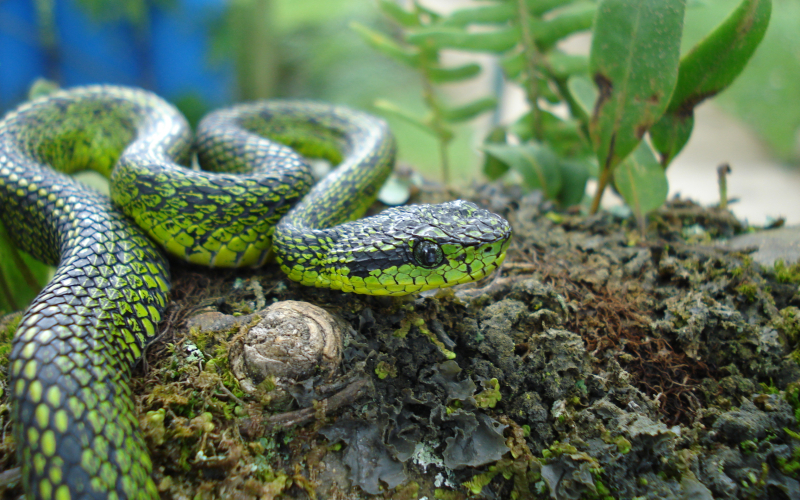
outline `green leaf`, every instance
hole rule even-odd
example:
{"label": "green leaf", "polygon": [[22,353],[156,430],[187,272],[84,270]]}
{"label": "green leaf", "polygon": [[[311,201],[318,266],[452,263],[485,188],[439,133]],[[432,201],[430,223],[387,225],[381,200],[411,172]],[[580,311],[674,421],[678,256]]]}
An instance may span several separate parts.
{"label": "green leaf", "polygon": [[516,8],[515,3],[511,2],[495,4],[474,8],[462,9],[453,12],[440,23],[441,26],[460,27],[464,27],[471,24],[494,24],[508,22],[516,15]]}
{"label": "green leaf", "polygon": [[438,24],[442,19],[442,15],[438,12],[425,6],[417,0],[413,0],[413,4],[416,10],[426,15],[430,18],[430,23]]}
{"label": "green leaf", "polygon": [[415,68],[419,68],[420,62],[419,51],[415,48],[405,48],[399,45],[398,43],[382,34],[367,27],[357,22],[351,22],[350,27],[363,38],[365,42],[377,50],[394,59]]}
{"label": "green leaf", "polygon": [[573,98],[584,112],[587,117],[592,115],[595,104],[599,94],[597,88],[587,76],[581,75],[574,75],[567,80],[567,88]]}
{"label": "green leaf", "polygon": [[660,162],[663,168],[666,168],[683,148],[689,139],[693,128],[694,120],[694,114],[692,110],[687,114],[680,112],[673,112],[667,111],[657,123],[653,125],[649,131],[652,144],[661,156]]}
{"label": "green leaf", "polygon": [[[583,142],[578,129],[579,123],[575,120],[565,120],[545,110],[539,110],[541,127],[543,136],[547,143],[554,147],[558,152],[561,152],[561,146],[566,143]],[[533,135],[531,129],[531,112],[528,112],[511,125],[510,131],[519,137],[520,141],[525,142],[532,139]]]}
{"label": "green leaf", "polygon": [[[491,180],[497,180],[509,170],[508,165],[486,153],[483,168],[483,173]],[[502,145],[506,144],[506,136],[507,132],[504,126],[497,126],[491,130],[485,140],[485,144]]]}
{"label": "green leaf", "polygon": [[513,27],[484,32],[471,33],[457,28],[448,28],[434,27],[421,29],[407,35],[405,40],[416,45],[424,45],[428,44],[437,49],[447,48],[479,52],[485,52],[500,53],[508,50],[515,46],[520,37],[520,28]]}
{"label": "green leaf", "polygon": [[684,115],[701,101],[718,93],[730,85],[744,68],[763,38],[769,23],[772,5],[771,0],[743,0],[727,19],[683,57],[680,63],[678,79],[674,93],[668,107],[669,112],[683,110]]}
{"label": "green leaf", "polygon": [[666,108],[676,83],[679,60],[679,49],[685,6],[684,0],[602,0],[598,7],[590,58],[590,71],[600,92],[589,127],[594,149],[602,169],[609,171],[636,148],[644,134],[661,116]]}
{"label": "green leaf", "polygon": [[656,159],[652,150],[646,142],[641,142],[634,152],[621,163],[614,173],[614,182],[617,190],[637,217],[641,221],[646,214],[658,208],[666,201],[668,192],[668,183],[665,172]]}
{"label": "green leaf", "polygon": [[399,106],[389,101],[381,99],[377,99],[374,103],[375,108],[382,111],[387,114],[401,119],[413,125],[430,134],[434,137],[438,137],[437,131],[429,125],[428,120],[415,116]]}
{"label": "green leaf", "polygon": [[514,80],[518,77],[525,67],[525,55],[523,51],[519,51],[508,54],[500,60],[500,65],[507,78],[510,80]]}
{"label": "green leaf", "polygon": [[525,0],[527,8],[531,15],[539,16],[551,10],[576,2],[576,0]]}
{"label": "green leaf", "polygon": [[529,143],[522,145],[500,145],[486,144],[482,148],[485,152],[521,174],[527,187],[534,189],[541,189],[549,199],[555,199],[561,190],[562,181],[559,158],[546,146],[533,143]]}
{"label": "green leaf", "polygon": [[578,55],[566,54],[554,51],[547,54],[546,59],[549,68],[555,78],[566,78],[575,74],[588,74],[589,62],[588,57],[583,55]]}
{"label": "green leaf", "polygon": [[379,0],[379,7],[383,13],[400,25],[406,28],[415,27],[420,25],[420,22],[415,14],[404,9],[394,1],[390,0]]}
{"label": "green leaf", "polygon": [[534,19],[531,22],[531,33],[535,41],[541,46],[545,48],[550,47],[560,40],[580,31],[584,31],[590,29],[595,18],[596,6],[591,3],[581,2],[563,10],[554,17],[546,20]]}
{"label": "green leaf", "polygon": [[473,77],[477,75],[481,72],[481,67],[479,64],[472,63],[452,68],[431,67],[427,68],[428,76],[433,83],[445,83],[465,80]]}
{"label": "green leaf", "polygon": [[562,187],[556,199],[562,207],[569,207],[581,203],[585,195],[587,182],[593,169],[591,164],[586,160],[566,160],[562,159],[560,165],[562,180]]}
{"label": "green leaf", "polygon": [[461,122],[470,120],[487,111],[494,110],[497,105],[497,100],[493,96],[476,100],[468,104],[456,108],[442,109],[442,115],[444,119],[450,122]]}

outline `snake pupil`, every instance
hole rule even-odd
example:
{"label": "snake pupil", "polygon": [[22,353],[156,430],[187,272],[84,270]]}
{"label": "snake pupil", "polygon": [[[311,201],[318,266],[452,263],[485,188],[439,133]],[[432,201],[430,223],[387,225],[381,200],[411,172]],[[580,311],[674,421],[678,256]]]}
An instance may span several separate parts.
{"label": "snake pupil", "polygon": [[424,240],[419,242],[415,245],[414,252],[414,256],[418,263],[420,265],[424,267],[434,267],[440,264],[443,258],[443,252],[440,246],[434,242]]}

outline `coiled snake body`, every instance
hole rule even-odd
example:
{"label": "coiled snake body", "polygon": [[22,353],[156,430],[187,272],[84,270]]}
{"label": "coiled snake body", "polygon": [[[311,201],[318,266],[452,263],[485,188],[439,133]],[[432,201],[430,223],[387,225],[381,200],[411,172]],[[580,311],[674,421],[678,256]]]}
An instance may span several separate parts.
{"label": "coiled snake body", "polygon": [[[213,113],[200,124],[195,142],[184,119],[176,109],[148,91],[121,87],[93,86],[56,92],[22,105],[0,120],[0,219],[20,248],[57,267],[55,275],[26,312],[14,337],[9,369],[15,433],[28,498],[158,498],[151,476],[152,465],[140,433],[128,382],[131,367],[155,332],[170,291],[168,263],[161,250],[195,264],[225,267],[261,265],[272,247],[278,263],[291,279],[305,284],[359,293],[400,295],[479,279],[493,271],[503,261],[511,232],[506,220],[466,202],[396,208],[359,221],[393,166],[394,142],[383,121],[339,106],[305,102],[263,102],[241,105]],[[65,174],[90,168],[111,177],[111,200]],[[307,156],[325,157],[340,166],[314,187],[307,163],[285,143]],[[194,151],[209,172],[187,169]]]}

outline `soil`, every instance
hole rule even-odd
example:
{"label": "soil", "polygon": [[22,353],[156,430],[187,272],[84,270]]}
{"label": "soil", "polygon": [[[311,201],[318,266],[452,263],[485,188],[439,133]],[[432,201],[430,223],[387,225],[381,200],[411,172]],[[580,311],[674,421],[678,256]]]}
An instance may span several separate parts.
{"label": "soil", "polygon": [[[133,386],[162,499],[359,498],[497,499],[691,498],[800,499],[800,265],[763,269],[747,252],[718,247],[716,242],[751,230],[727,212],[675,199],[652,216],[643,234],[632,219],[605,212],[592,216],[560,211],[539,196],[491,184],[461,195],[507,217],[515,232],[503,270],[478,283],[397,299],[361,296],[301,287],[288,281],[273,264],[256,271],[218,272],[175,266],[172,303],[159,335],[134,373]],[[230,370],[229,349],[253,320],[249,314],[284,300],[307,301],[326,310],[347,324],[340,374],[332,379],[328,370],[286,388],[267,378],[246,394]],[[14,444],[8,431],[8,406],[0,406],[3,428],[0,469],[15,470]],[[419,193],[417,202],[439,202],[444,194]],[[21,491],[9,481],[3,498],[17,498]]]}

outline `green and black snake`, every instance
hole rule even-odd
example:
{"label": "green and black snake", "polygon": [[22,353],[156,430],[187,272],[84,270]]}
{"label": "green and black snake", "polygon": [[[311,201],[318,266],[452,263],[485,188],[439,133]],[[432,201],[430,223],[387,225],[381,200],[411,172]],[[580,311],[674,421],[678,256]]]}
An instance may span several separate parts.
{"label": "green and black snake", "polygon": [[[14,338],[9,367],[15,434],[27,497],[53,499],[159,498],[151,476],[152,466],[140,432],[129,385],[130,370],[156,332],[169,292],[168,262],[161,250],[192,263],[223,267],[261,265],[271,251],[288,277],[303,284],[365,294],[399,295],[476,280],[494,271],[503,261],[511,233],[506,220],[465,201],[394,208],[359,221],[393,167],[395,143],[384,121],[340,106],[311,102],[271,101],[240,105],[213,113],[200,124],[195,141],[183,116],[172,106],[148,91],[114,86],[91,86],[59,91],[23,104],[0,120],[0,218],[18,246],[42,261],[58,266],[55,275],[25,313]],[[111,178],[111,200],[65,174],[91,168]],[[315,186],[306,161],[289,146],[305,156],[325,157],[340,166]],[[210,172],[187,168],[194,156]]]}

